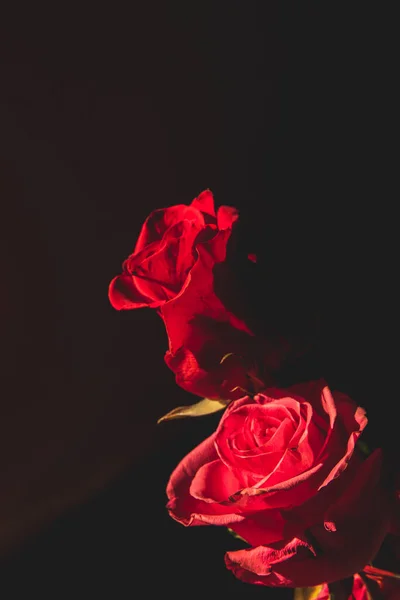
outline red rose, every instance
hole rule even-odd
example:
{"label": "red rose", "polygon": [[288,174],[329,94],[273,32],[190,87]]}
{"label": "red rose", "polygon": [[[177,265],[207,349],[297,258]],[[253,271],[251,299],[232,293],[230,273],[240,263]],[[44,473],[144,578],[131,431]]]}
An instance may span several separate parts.
{"label": "red rose", "polygon": [[227,553],[225,559],[227,567],[241,580],[250,583],[269,586],[296,587],[309,587],[338,581],[352,576],[354,572],[361,571],[375,557],[390,527],[390,513],[388,500],[380,482],[382,453],[377,449],[358,469],[355,476],[339,498],[332,503],[325,505],[322,518],[318,515],[314,524],[297,537],[269,545],[260,545],[256,547]]}
{"label": "red rose", "polygon": [[[198,260],[199,249],[206,247],[210,252],[207,265],[211,268],[217,262],[224,261],[227,243],[233,224],[238,218],[236,209],[224,206],[215,211],[212,193],[207,189],[189,205],[178,205],[153,211],[143,225],[134,251],[123,264],[123,274],[114,278],[110,284],[109,295],[112,306],[118,310],[145,307],[156,308],[177,297],[189,283],[192,269]],[[205,242],[214,240],[211,245]]]}
{"label": "red rose", "polygon": [[[214,399],[234,399],[244,395],[238,388],[249,389],[249,380],[247,374],[260,350],[256,345],[260,343],[242,320],[229,311],[215,292],[214,277],[214,266],[225,261],[228,241],[238,214],[234,208],[222,206],[215,212],[213,196],[210,191],[205,191],[189,205],[180,205],[154,211],[148,218],[143,226],[133,254],[124,262],[124,272],[111,281],[109,292],[110,303],[117,309],[132,309],[142,307],[156,307],[165,324],[169,340],[169,349],[165,357],[166,363],[176,375],[176,381],[183,388],[197,395]],[[276,368],[278,363],[273,351],[264,344],[260,355],[267,358],[269,369]]]}
{"label": "red rose", "polygon": [[169,511],[172,517],[186,525],[214,524],[228,526],[252,545],[270,544],[277,541],[297,536],[322,519],[323,524],[327,507],[340,495],[362,459],[354,450],[357,439],[367,423],[365,412],[346,396],[340,393],[332,394],[323,380],[294,386],[287,390],[270,389],[254,398],[245,397],[230,404],[226,410],[215,433],[183,459],[171,476],[167,489]]}

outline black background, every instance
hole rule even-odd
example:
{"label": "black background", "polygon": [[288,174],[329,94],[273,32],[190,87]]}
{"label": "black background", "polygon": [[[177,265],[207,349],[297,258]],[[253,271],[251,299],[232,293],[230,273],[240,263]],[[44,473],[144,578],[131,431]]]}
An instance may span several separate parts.
{"label": "black background", "polygon": [[331,386],[349,393],[369,410],[369,442],[396,452],[396,356],[397,184],[398,142],[394,18],[386,9],[349,3],[231,2],[80,3],[13,5],[1,21],[0,159],[2,299],[0,532],[4,597],[25,597],[25,590],[54,598],[95,598],[107,589],[109,598],[144,597],[165,593],[181,596],[200,594],[291,597],[291,592],[253,588],[236,581],[223,565],[223,552],[238,545],[225,531],[208,528],[184,529],[166,516],[164,488],[170,472],[181,457],[214,428],[217,418],[154,425],[158,416],[192,399],[178,387],[162,360],[167,341],[161,321],[150,310],[118,313],[108,305],[107,286],[134,244],[144,218],[155,208],[189,202],[205,188],[211,188],[218,203],[236,206],[241,211],[240,245],[259,256],[263,277],[245,283],[255,302],[284,334],[307,329],[310,317],[320,314],[321,340],[314,353],[289,370],[292,380],[324,375]]}

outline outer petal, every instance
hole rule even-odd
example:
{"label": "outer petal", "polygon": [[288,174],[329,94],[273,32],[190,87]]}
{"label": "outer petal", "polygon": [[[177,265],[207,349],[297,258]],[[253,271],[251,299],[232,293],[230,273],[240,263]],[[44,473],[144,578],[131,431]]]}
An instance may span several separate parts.
{"label": "outer petal", "polygon": [[[313,555],[310,551],[307,557],[302,547],[297,548],[295,554],[287,553],[287,548],[284,548],[279,563],[270,558],[274,548],[262,546],[253,549],[226,553],[226,565],[241,581],[274,587],[309,587],[318,585],[322,582],[332,582],[349,577],[356,571],[362,569],[369,560],[374,557],[374,552],[378,550],[383,538],[379,530],[379,546],[375,541],[373,537],[369,538],[365,535],[361,538],[355,538],[349,537],[339,552],[324,553],[320,556]],[[370,532],[372,537],[376,532],[373,528]],[[357,548],[355,553],[354,541],[357,540]],[[368,538],[368,546],[364,545]]]}
{"label": "outer petal", "polygon": [[[346,488],[334,504],[330,506],[325,515],[325,521],[330,523],[335,524],[335,530],[344,530],[347,524],[351,524],[349,521],[358,520],[370,512],[375,503],[381,503],[383,506],[383,493],[379,488],[381,476],[383,457],[381,449],[376,449],[360,466],[352,481]],[[386,515],[390,518],[390,514]]]}
{"label": "outer petal", "polygon": [[303,568],[306,567],[308,571],[312,570],[311,564],[315,559],[315,552],[312,546],[304,540],[295,538],[285,543],[280,543],[270,547],[264,546],[260,546],[253,548],[226,553],[225,560],[227,568],[231,570],[237,578],[245,582],[249,583],[274,587],[300,587],[298,583],[293,584],[293,577],[290,571],[290,567],[294,564],[302,563]]}
{"label": "outer petal", "polygon": [[250,514],[241,522],[232,524],[231,528],[246,541],[253,546],[271,544],[282,540],[284,536],[285,520],[279,510],[275,509],[256,514]]}
{"label": "outer petal", "polygon": [[364,463],[353,483],[327,515],[333,525],[329,530],[322,525],[311,528],[310,532],[318,545],[318,551],[314,557],[310,551],[304,554],[304,545],[290,540],[285,547],[277,545],[227,553],[226,565],[242,580],[269,586],[302,587],[310,587],[324,582],[328,583],[349,577],[354,573],[363,569],[376,555],[388,530],[391,517],[387,500],[379,482],[381,459],[379,451]]}
{"label": "outer petal", "polygon": [[[236,393],[233,396],[230,392],[234,386],[246,384],[241,375],[238,382],[236,377],[244,370],[236,368],[239,363],[231,371],[232,361],[221,365],[221,361],[227,353],[250,355],[254,337],[245,324],[228,311],[213,291],[213,267],[215,260],[203,244],[198,249],[198,258],[191,270],[182,291],[172,300],[164,304],[160,311],[166,327],[169,341],[169,352],[166,357],[167,364],[176,373],[177,383],[189,391],[202,396],[231,399],[242,395]],[[200,370],[195,368],[195,360]],[[202,387],[197,387],[197,383],[201,383]],[[233,379],[233,385],[228,387]],[[216,377],[217,383],[213,382]]]}
{"label": "outer petal", "polygon": [[233,224],[238,220],[239,216],[237,209],[227,206],[220,206],[217,213],[217,224],[219,229],[222,230],[232,228]]}
{"label": "outer petal", "polygon": [[190,206],[196,209],[201,212],[213,217],[216,217],[213,195],[211,191],[208,189],[201,193],[198,197],[193,200]]}
{"label": "outer petal", "polygon": [[197,472],[201,467],[209,462],[214,461],[217,457],[214,447],[215,434],[205,440],[184,458],[173,472],[167,486],[167,495],[169,499],[167,506],[170,516],[184,525],[188,526],[199,525],[217,525],[230,527],[235,523],[244,521],[245,517],[230,510],[230,507],[217,503],[208,503],[193,497],[190,493],[190,487]]}
{"label": "outer petal", "polygon": [[342,473],[340,477],[333,480],[327,485],[322,488],[308,500],[297,506],[281,511],[285,521],[285,533],[284,538],[288,538],[297,537],[312,526],[323,522],[328,508],[334,505],[347,488],[352,484],[364,460],[361,454],[356,452],[353,456],[346,470]]}
{"label": "outer petal", "polygon": [[216,234],[206,241],[199,243],[197,249],[205,266],[209,269],[213,269],[216,263],[221,263],[226,260],[227,246],[231,233],[230,228],[222,231],[218,231]]}
{"label": "outer petal", "polygon": [[109,286],[109,299],[112,306],[118,310],[125,310],[146,307],[157,307],[162,303],[159,301],[155,301],[140,292],[137,287],[134,278],[130,275],[123,274],[116,277],[112,280]]}
{"label": "outer petal", "polygon": [[354,402],[349,399],[345,402],[341,401],[337,402],[338,417],[335,422],[329,442],[319,458],[326,466],[327,473],[325,479],[321,485],[326,485],[341,474],[347,466],[354,452],[356,443],[368,422],[364,409],[356,406]]}
{"label": "outer petal", "polygon": [[215,261],[211,254],[206,250],[206,243],[198,248],[198,258],[191,270],[186,283],[180,294],[163,306],[162,314],[168,333],[170,350],[174,355],[182,346],[186,346],[185,342],[190,335],[192,322],[198,316],[229,324],[236,329],[252,335],[246,324],[227,311],[219,298],[215,295],[213,287],[213,275],[212,271]]}
{"label": "outer petal", "polygon": [[215,432],[195,448],[187,455],[184,458],[175,469],[171,475],[166,489],[167,495],[170,500],[180,497],[187,494],[193,479],[200,468],[204,465],[217,459],[217,455],[214,444],[215,438]]}

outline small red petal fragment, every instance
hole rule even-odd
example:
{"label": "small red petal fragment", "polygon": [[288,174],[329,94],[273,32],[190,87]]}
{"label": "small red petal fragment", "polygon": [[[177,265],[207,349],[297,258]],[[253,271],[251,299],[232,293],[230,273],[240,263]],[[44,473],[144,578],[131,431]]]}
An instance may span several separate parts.
{"label": "small red petal fragment", "polygon": [[333,532],[337,531],[337,528],[335,523],[331,521],[325,521],[324,526],[327,531]]}

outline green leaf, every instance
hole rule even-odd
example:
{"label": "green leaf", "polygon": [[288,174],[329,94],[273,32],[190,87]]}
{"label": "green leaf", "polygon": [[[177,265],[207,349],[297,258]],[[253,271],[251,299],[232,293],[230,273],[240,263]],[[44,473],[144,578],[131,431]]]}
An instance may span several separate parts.
{"label": "green leaf", "polygon": [[295,588],[294,593],[294,600],[316,600],[321,592],[323,587],[322,583],[321,585],[311,587],[301,588]]}
{"label": "green leaf", "polygon": [[232,535],[235,538],[246,543],[247,544],[248,542],[238,534],[231,529],[229,528],[227,528],[228,533]]}
{"label": "green leaf", "polygon": [[188,417],[196,417],[208,415],[224,409],[230,401],[218,400],[214,400],[205,398],[192,405],[178,407],[169,412],[165,415],[158,419],[157,424],[158,424],[164,421]]}

